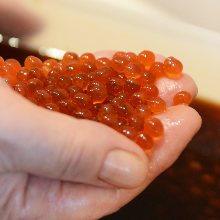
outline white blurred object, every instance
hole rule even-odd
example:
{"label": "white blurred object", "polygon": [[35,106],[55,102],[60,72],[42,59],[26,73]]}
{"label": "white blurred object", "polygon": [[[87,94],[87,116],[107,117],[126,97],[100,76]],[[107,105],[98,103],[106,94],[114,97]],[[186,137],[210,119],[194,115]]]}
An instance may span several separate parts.
{"label": "white blurred object", "polygon": [[196,0],[192,1],[170,0],[86,0],[23,0],[40,13],[46,22],[47,26],[43,32],[28,40],[28,44],[32,47],[38,48],[43,47],[57,48],[63,50],[72,50],[79,53],[87,51],[95,51],[107,49],[136,51],[137,52],[146,48],[165,55],[166,56],[172,55],[180,59],[184,64],[184,70],[190,73],[197,83],[199,88],[199,96],[205,98],[220,102],[217,90],[219,86],[220,76],[218,65],[220,62],[219,50],[220,52],[220,32],[218,32],[218,25],[220,25],[220,13],[218,13],[220,6],[220,1],[214,0]]}

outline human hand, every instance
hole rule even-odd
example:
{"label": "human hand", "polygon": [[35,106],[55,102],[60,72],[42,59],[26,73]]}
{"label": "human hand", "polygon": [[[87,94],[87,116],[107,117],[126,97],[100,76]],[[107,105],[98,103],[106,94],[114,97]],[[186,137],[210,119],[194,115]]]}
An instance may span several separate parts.
{"label": "human hand", "polygon": [[[183,106],[171,107],[168,112],[159,116],[163,122],[165,127],[164,139],[155,149],[151,157],[147,158],[139,147],[129,140],[106,126],[90,121],[74,119],[58,113],[50,112],[34,105],[18,95],[1,82],[0,87],[0,189],[0,219],[7,219],[62,219],[95,219],[115,211],[135,197],[158,175],[173,163],[196,131],[200,125],[200,119],[197,113],[189,107]],[[0,5],[0,32],[9,35],[23,36],[38,29],[40,23],[38,19],[23,8],[18,3],[14,8],[15,0],[1,0]],[[194,97],[197,88],[189,77],[185,76],[176,83],[171,80],[163,79],[158,82],[161,96],[170,104],[170,97],[178,90],[189,90]]]}
{"label": "human hand", "polygon": [[[174,162],[200,126],[201,120],[196,111],[185,105],[169,107],[166,113],[158,115],[164,125],[165,131],[164,136],[158,145],[154,148],[151,156],[147,158],[144,153],[136,144],[107,126],[92,121],[76,119],[59,113],[49,111],[33,104],[17,94],[1,81],[0,88],[0,187],[0,219],[51,219],[55,220],[84,219],[96,219],[116,211],[130,201],[142,191],[162,172]],[[180,80],[175,81],[163,78],[157,81],[161,96],[166,100],[168,107],[171,103],[171,97],[179,90],[188,90],[194,98],[197,92],[195,84],[189,76],[184,75]],[[105,52],[98,55],[112,56],[110,52]]]}
{"label": "human hand", "polygon": [[24,36],[35,33],[37,31],[42,28],[42,24],[43,24],[42,20],[33,12],[24,5],[21,0],[1,0],[0,3],[0,34],[3,34],[7,36],[23,37]]}

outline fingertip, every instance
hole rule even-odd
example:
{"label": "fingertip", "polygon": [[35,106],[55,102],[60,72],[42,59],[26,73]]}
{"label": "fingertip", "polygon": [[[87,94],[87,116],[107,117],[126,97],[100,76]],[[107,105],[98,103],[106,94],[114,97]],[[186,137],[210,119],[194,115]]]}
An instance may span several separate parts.
{"label": "fingertip", "polygon": [[185,88],[185,91],[191,92],[190,93],[192,96],[192,100],[194,100],[198,93],[198,87],[196,83],[193,78],[189,75],[187,74],[183,74],[183,78],[182,83],[183,88]]}
{"label": "fingertip", "polygon": [[188,114],[191,115],[191,119],[193,119],[195,123],[195,133],[199,130],[202,124],[202,118],[198,112],[193,108],[191,106],[183,105],[182,104],[182,108],[183,108],[187,109],[184,111],[188,111]]}
{"label": "fingertip", "polygon": [[173,106],[168,109],[166,113],[157,116],[161,119],[164,126],[164,135],[162,139],[157,143],[152,153],[151,162],[151,174],[155,177],[172,165],[177,159],[181,153],[184,149],[201,127],[201,118],[197,111],[190,107],[185,105],[176,105],[178,106]]}
{"label": "fingertip", "polygon": [[176,93],[180,92],[181,91],[185,91],[189,92],[192,97],[192,101],[195,98],[198,92],[198,90],[197,86],[195,82],[189,75],[185,74],[183,74],[181,78],[177,80],[170,79],[165,77],[163,77],[157,80],[156,84],[159,89],[159,93],[160,97],[166,101],[168,107],[173,105],[173,99]]}
{"label": "fingertip", "polygon": [[[168,108],[167,112],[164,113],[158,116],[161,120],[164,125],[165,133],[165,135],[174,136],[177,134],[183,139],[183,137],[190,139],[199,129],[201,125],[201,117],[197,111],[191,107],[183,104],[180,105],[172,106]],[[175,138],[173,138],[174,142]]]}
{"label": "fingertip", "polygon": [[96,51],[94,54],[97,60],[98,59],[102,57],[106,57],[110,59],[112,58],[116,51],[114,50],[105,50],[101,51]]}

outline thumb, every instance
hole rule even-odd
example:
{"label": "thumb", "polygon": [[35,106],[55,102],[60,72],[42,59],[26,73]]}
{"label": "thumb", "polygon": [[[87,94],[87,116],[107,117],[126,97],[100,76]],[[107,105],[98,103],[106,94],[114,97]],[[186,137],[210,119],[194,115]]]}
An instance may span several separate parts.
{"label": "thumb", "polygon": [[81,120],[58,113],[49,111],[40,107],[34,105],[10,89],[5,83],[0,82],[0,122],[0,172],[23,172],[41,176],[63,180],[103,186],[113,185],[119,187],[135,187],[141,184],[146,178],[148,160],[143,151],[134,143],[112,129],[104,125],[94,122],[86,120]]}

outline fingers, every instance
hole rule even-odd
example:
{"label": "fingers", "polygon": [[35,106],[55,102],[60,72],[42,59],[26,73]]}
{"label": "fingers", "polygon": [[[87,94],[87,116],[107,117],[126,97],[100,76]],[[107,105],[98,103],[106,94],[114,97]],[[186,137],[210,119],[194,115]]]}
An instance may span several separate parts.
{"label": "fingers", "polygon": [[160,118],[164,126],[164,135],[163,139],[159,141],[155,147],[149,160],[147,178],[145,182],[140,186],[134,189],[118,189],[117,197],[118,199],[115,208],[119,208],[123,206],[130,201],[135,197],[142,191],[160,174],[173,164],[185,148],[192,138],[198,131],[201,125],[201,118],[195,110],[190,107],[182,105],[170,107],[167,112],[157,116],[159,118]]}
{"label": "fingers", "polygon": [[157,145],[154,150],[150,161],[150,165],[151,173],[155,176],[162,172],[174,163],[174,161],[178,158],[180,154],[191,140],[193,136],[197,133],[201,126],[202,121],[200,115],[192,108],[188,106],[182,105],[170,107],[166,113],[156,116],[160,118],[164,126],[164,135],[162,139]]}
{"label": "fingers", "polygon": [[168,107],[169,106],[173,105],[173,98],[175,95],[177,93],[181,91],[186,91],[190,93],[192,97],[192,101],[194,99],[197,94],[197,92],[198,90],[196,85],[192,78],[188,75],[187,74],[183,74],[181,78],[177,80],[174,80],[167,78],[164,77],[157,80],[156,84],[159,90],[159,96],[166,101]]}
{"label": "fingers", "polygon": [[21,1],[15,0],[1,0],[0,3],[0,33],[1,33],[8,36],[13,36],[20,37],[31,34],[37,31],[42,28],[42,22],[40,18],[35,14],[24,6]]}
{"label": "fingers", "polygon": [[[48,215],[48,219],[74,218],[79,219],[85,219],[89,218],[94,219],[98,219],[103,216],[115,212],[135,197],[142,191],[162,172],[173,163],[182,151],[187,143],[191,140],[192,136],[197,132],[201,124],[201,119],[197,112],[186,106],[176,106],[168,109],[168,111],[159,116],[164,125],[165,129],[164,139],[156,146],[151,157],[148,162],[147,177],[143,184],[133,189],[108,188],[95,187],[82,184],[76,184],[59,182],[59,183],[39,178],[33,177],[29,178],[29,186],[26,192],[26,200],[29,207],[34,207],[33,210],[36,211],[36,215],[40,213],[45,213]],[[36,204],[42,204],[40,207]],[[36,209],[37,206],[40,209]]]}
{"label": "fingers", "polygon": [[0,157],[3,158],[0,162],[0,169],[2,173],[7,172],[23,172],[51,178],[102,186],[111,185],[119,187],[135,187],[141,184],[145,180],[148,160],[141,149],[134,143],[110,128],[99,123],[85,120],[78,120],[62,114],[49,111],[34,105],[17,94],[3,83],[0,85],[0,106],[1,110],[0,119],[1,123],[0,130]]}

